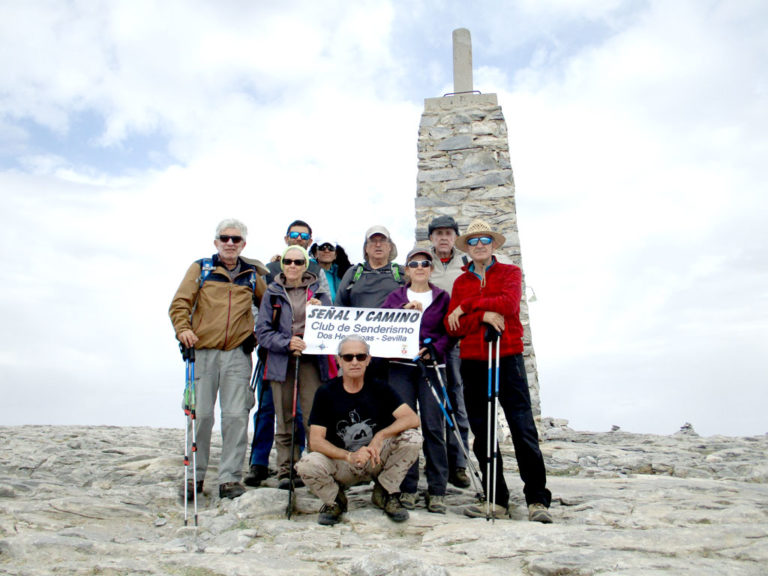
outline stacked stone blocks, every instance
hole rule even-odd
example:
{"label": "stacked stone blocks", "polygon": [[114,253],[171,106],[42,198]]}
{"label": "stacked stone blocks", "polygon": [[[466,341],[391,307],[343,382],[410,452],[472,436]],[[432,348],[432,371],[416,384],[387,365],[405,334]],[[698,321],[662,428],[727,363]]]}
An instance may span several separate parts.
{"label": "stacked stone blocks", "polygon": [[[515,187],[510,159],[506,123],[495,94],[459,94],[440,98],[426,99],[419,129],[417,195],[415,202],[417,223],[416,230],[416,242],[422,245],[428,244],[427,226],[435,216],[448,215],[454,218],[463,232],[471,221],[477,218],[485,220],[506,237],[506,244],[498,251],[501,260],[510,261],[523,269],[515,205]],[[524,328],[525,361],[534,416],[540,417],[540,399],[536,360],[532,344],[527,302],[524,296],[521,303],[521,318]],[[523,294],[525,294],[525,278],[523,274]]]}

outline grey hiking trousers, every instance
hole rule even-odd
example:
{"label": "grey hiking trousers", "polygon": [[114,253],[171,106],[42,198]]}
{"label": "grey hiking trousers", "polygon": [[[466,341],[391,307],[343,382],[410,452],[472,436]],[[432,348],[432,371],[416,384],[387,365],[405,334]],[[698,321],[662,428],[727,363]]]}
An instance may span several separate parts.
{"label": "grey hiking trousers", "polygon": [[218,483],[240,481],[248,443],[247,434],[250,409],[254,406],[254,395],[249,386],[252,366],[251,356],[243,351],[242,346],[232,350],[226,351],[214,349],[204,349],[196,350],[195,368],[196,406],[196,439],[197,445],[196,468],[198,481],[205,479],[209,461],[212,430],[215,421],[214,412],[217,395],[220,399],[222,447],[218,471]]}

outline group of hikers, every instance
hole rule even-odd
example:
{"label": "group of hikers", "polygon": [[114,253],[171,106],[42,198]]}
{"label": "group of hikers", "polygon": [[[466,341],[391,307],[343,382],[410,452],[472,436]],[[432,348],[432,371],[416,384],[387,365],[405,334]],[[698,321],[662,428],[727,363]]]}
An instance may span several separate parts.
{"label": "group of hikers", "polygon": [[[291,490],[305,485],[322,501],[318,523],[335,525],[347,510],[346,488],[373,481],[372,502],[394,521],[403,522],[418,504],[419,456],[423,447],[427,490],[423,500],[427,512],[445,514],[447,484],[469,489],[475,479],[479,498],[462,510],[469,517],[493,519],[510,518],[509,494],[496,434],[498,405],[509,425],[530,520],[551,524],[550,494],[532,412],[523,356],[523,328],[519,318],[523,274],[517,266],[499,261],[495,253],[507,240],[483,220],[472,221],[462,235],[452,216],[434,217],[428,226],[429,246],[413,248],[406,256],[404,266],[395,262],[399,252],[386,226],[373,226],[365,232],[362,264],[352,265],[343,247],[332,241],[314,237],[310,225],[298,219],[286,228],[285,249],[266,264],[240,255],[246,246],[247,228],[240,220],[228,219],[218,224],[214,240],[216,254],[191,263],[172,301],[169,314],[189,366],[190,350],[194,366],[185,395],[185,411],[190,412],[189,387],[194,399],[186,433],[194,439],[193,475],[185,475],[183,497],[189,501],[204,490],[217,395],[220,403],[222,446],[218,470],[219,497],[234,499],[268,479],[271,447],[276,446],[277,488]],[[419,355],[413,359],[372,357],[370,345],[362,335],[352,333],[341,340],[335,356],[304,354],[306,305],[420,310]],[[256,402],[251,384],[253,350],[258,352],[264,385],[258,393],[248,473],[243,479],[243,465],[248,447],[249,415]],[[479,467],[469,459],[469,430],[474,437],[472,448]]]}

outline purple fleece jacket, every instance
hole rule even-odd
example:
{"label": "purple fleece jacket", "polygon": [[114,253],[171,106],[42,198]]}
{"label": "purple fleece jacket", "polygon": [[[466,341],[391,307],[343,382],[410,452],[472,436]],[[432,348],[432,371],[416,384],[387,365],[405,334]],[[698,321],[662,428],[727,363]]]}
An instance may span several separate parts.
{"label": "purple fleece jacket", "polygon": [[[445,291],[430,283],[429,285],[432,291],[433,300],[429,307],[423,312],[420,328],[419,342],[422,347],[424,340],[430,338],[437,354],[439,363],[445,362],[445,353],[451,344],[443,322],[450,302],[450,295]],[[396,309],[401,308],[409,302],[407,294],[409,284],[396,289],[388,295],[381,307],[389,309]]]}

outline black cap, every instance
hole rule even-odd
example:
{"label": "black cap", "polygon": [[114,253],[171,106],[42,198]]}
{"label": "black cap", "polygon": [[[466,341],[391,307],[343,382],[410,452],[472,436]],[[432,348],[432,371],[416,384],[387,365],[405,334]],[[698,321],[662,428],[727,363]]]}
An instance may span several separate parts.
{"label": "black cap", "polygon": [[459,228],[456,222],[453,217],[446,215],[442,215],[434,218],[430,223],[428,227],[428,235],[431,235],[434,230],[440,228],[450,228],[454,230],[458,236],[459,232]]}

